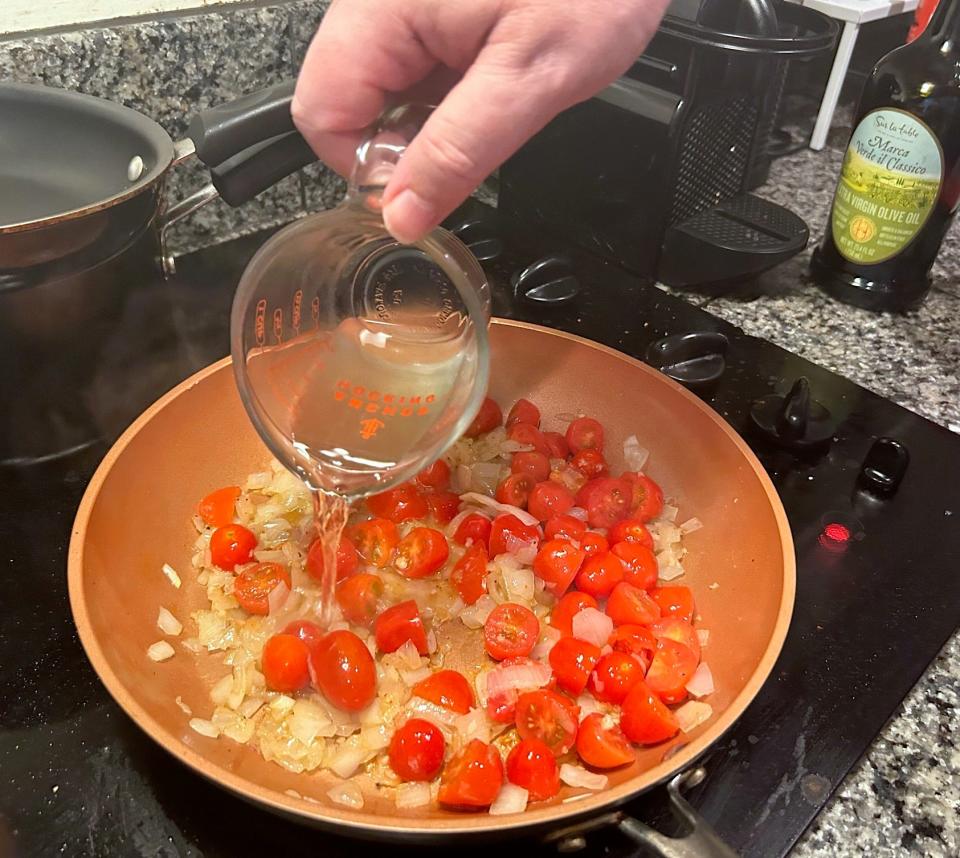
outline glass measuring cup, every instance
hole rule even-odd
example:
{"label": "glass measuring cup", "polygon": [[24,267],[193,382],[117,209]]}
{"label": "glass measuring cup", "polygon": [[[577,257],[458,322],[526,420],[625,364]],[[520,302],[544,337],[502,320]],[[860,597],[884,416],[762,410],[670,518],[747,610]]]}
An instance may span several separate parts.
{"label": "glass measuring cup", "polygon": [[241,278],[231,312],[231,351],[239,393],[251,420],[272,453],[316,490],[355,500],[413,477],[458,438],[473,419],[485,395],[489,372],[487,329],[490,316],[490,290],[479,264],[460,241],[440,227],[414,245],[401,245],[384,229],[379,199],[395,164],[429,112],[429,107],[407,105],[387,112],[359,148],[346,199],[333,210],[307,217],[279,231],[254,256]]}

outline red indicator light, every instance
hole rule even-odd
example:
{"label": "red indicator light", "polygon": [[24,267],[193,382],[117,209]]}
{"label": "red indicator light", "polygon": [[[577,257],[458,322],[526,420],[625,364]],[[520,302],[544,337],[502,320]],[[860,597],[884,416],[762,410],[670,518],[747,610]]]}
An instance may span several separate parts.
{"label": "red indicator light", "polygon": [[824,529],[822,536],[826,539],[832,542],[845,543],[850,539],[850,532],[849,528],[842,524],[838,523],[830,523]]}

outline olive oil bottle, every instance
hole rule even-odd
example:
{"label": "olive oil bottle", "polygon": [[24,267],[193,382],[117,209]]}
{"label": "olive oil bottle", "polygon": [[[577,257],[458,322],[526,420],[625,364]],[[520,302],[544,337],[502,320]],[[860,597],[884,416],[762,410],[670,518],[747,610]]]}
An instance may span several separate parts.
{"label": "olive oil bottle", "polygon": [[930,271],[955,214],[960,196],[960,0],[942,0],[923,33],[914,41],[891,52],[879,61],[866,82],[853,132],[843,162],[826,232],[810,263],[814,279],[827,292],[845,302],[874,310],[906,311],[918,305],[931,288]]}

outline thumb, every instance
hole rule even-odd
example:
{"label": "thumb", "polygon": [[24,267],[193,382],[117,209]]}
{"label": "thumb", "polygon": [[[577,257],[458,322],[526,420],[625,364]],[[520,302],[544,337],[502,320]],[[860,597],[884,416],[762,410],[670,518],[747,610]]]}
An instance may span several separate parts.
{"label": "thumb", "polygon": [[383,216],[386,227],[398,241],[409,243],[419,240],[463,201],[491,173],[567,104],[542,73],[536,76],[483,62],[482,54],[432,114],[401,157],[384,193]]}

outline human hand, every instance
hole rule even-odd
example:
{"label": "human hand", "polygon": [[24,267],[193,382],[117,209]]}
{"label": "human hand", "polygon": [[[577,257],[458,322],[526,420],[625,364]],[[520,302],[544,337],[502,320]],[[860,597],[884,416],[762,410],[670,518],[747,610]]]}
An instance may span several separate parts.
{"label": "human hand", "polygon": [[299,76],[292,107],[294,122],[321,159],[343,175],[348,175],[364,130],[381,114],[389,97],[420,91],[438,105],[398,163],[383,194],[383,222],[396,239],[408,243],[420,239],[462,202],[486,177],[559,112],[593,95],[629,68],[654,34],[669,0],[334,0],[311,44]]}

